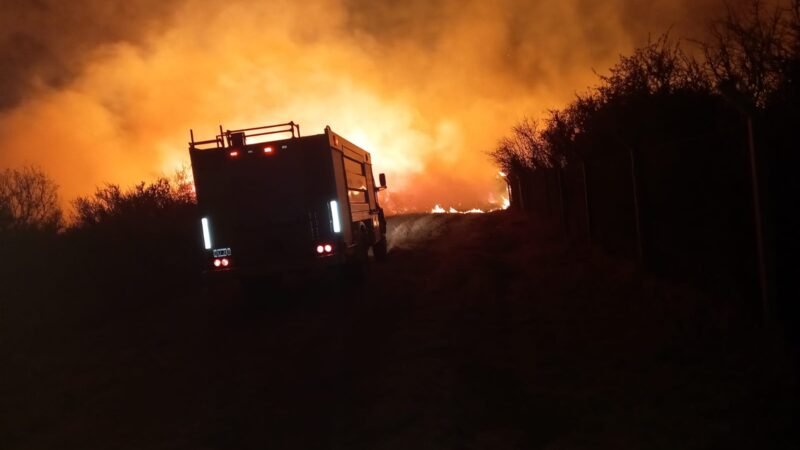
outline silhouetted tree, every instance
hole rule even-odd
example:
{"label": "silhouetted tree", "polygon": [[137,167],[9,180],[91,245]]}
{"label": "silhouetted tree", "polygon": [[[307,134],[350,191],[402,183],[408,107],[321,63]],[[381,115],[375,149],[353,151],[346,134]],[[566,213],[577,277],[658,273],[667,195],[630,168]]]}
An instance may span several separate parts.
{"label": "silhouetted tree", "polygon": [[506,174],[512,193],[511,204],[512,208],[530,209],[531,205],[526,199],[527,195],[524,193],[531,182],[531,177],[538,175],[542,170],[553,167],[557,162],[547,142],[542,135],[542,128],[540,123],[529,118],[525,118],[514,126],[509,135],[501,139],[497,146],[490,154],[492,158]]}
{"label": "silhouetted tree", "polygon": [[507,174],[516,174],[530,169],[529,160],[528,156],[523,146],[513,138],[509,137],[503,137],[494,150],[489,153],[490,156],[500,169]]}
{"label": "silhouetted tree", "polygon": [[617,64],[610,69],[610,75],[600,76],[601,84],[596,91],[607,101],[617,98],[640,95],[654,95],[670,93],[680,90],[701,91],[709,91],[710,84],[701,64],[684,52],[679,41],[672,41],[667,32],[653,41],[649,41],[647,45],[637,49],[629,56],[622,56]]}
{"label": "silhouetted tree", "polygon": [[[745,6],[736,6],[727,3],[726,15],[712,24],[710,31],[711,40],[701,44],[704,50],[706,67],[717,84],[726,91],[733,91],[745,98],[752,107],[764,107],[768,96],[778,88],[782,81],[787,61],[797,54],[798,37],[797,33],[799,8],[797,0],[792,1],[791,7],[787,8],[782,2],[770,3],[760,0],[750,0]],[[732,92],[723,92],[731,96]]]}
{"label": "silhouetted tree", "polygon": [[566,109],[562,110],[553,110],[549,111],[546,123],[546,127],[541,131],[541,139],[547,143],[548,150],[548,156],[552,166],[559,167],[563,167],[570,158],[575,158],[579,153],[575,144],[575,140],[577,136],[581,131],[575,122],[575,118],[571,113],[571,109]]}
{"label": "silhouetted tree", "polygon": [[58,201],[57,186],[41,169],[34,167],[24,167],[20,169],[6,169],[0,173],[0,233],[31,231],[56,232],[63,226],[63,216]]}
{"label": "silhouetted tree", "polygon": [[490,154],[495,163],[507,173],[518,173],[552,166],[550,151],[541,135],[541,126],[538,122],[529,118],[525,118],[513,126],[511,133],[501,139],[496,147]]}

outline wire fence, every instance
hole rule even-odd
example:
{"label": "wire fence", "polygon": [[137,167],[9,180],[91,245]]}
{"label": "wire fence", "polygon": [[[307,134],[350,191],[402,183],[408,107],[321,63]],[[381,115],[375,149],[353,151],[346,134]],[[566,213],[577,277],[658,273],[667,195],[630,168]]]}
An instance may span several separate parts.
{"label": "wire fence", "polygon": [[562,168],[539,169],[509,176],[513,207],[559,222],[569,237],[596,245],[610,253],[637,260],[642,268],[678,280],[688,282],[703,289],[745,302],[758,296],[752,195],[746,129],[734,121],[709,132],[667,142],[646,142],[614,145],[611,141],[599,143],[582,156],[572,155]]}

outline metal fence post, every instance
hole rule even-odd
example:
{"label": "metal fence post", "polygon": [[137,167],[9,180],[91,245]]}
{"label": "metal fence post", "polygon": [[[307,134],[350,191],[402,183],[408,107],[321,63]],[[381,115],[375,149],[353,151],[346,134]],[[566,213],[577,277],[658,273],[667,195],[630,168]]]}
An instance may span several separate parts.
{"label": "metal fence post", "polygon": [[752,114],[745,113],[747,120],[748,142],[750,162],[753,202],[754,222],[756,238],[758,273],[760,292],[761,296],[763,319],[766,325],[770,323],[770,309],[768,291],[766,261],[766,257],[764,245],[763,220],[760,202],[760,195],[758,171],[758,164],[755,146]]}
{"label": "metal fence post", "polygon": [[584,185],[585,212],[586,216],[586,224],[588,241],[591,246],[592,243],[592,226],[591,215],[590,202],[589,191],[588,178],[586,168],[586,164],[585,159],[581,159],[581,166]]}
{"label": "metal fence post", "polygon": [[642,236],[641,223],[640,195],[638,185],[637,168],[634,149],[632,146],[628,146],[630,158],[631,176],[633,191],[634,212],[636,232],[637,258],[640,266],[644,266],[644,256]]}

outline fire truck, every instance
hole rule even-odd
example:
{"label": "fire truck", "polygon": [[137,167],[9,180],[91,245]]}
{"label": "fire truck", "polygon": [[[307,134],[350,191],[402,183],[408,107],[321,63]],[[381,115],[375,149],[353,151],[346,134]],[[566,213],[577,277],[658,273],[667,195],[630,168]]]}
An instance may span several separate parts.
{"label": "fire truck", "polygon": [[371,157],[369,153],[326,127],[321,134],[301,136],[299,123],[288,123],[225,131],[221,128],[214,139],[195,141],[194,132],[190,130],[189,150],[199,212],[199,231],[203,241],[205,274],[232,274],[242,278],[335,266],[361,268],[367,263],[370,248],[376,260],[384,260],[387,254],[386,221],[377,194],[386,188],[385,174],[380,174],[377,186],[373,177]]}

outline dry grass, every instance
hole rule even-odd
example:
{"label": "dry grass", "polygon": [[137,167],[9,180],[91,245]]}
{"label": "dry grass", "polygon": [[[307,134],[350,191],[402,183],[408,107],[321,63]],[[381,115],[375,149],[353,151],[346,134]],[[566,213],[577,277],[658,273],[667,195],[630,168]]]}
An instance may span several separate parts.
{"label": "dry grass", "polygon": [[259,303],[241,304],[225,291],[206,292],[194,283],[151,280],[158,289],[129,289],[125,274],[112,283],[64,277],[41,278],[39,287],[4,298],[7,313],[0,346],[3,374],[0,383],[0,442],[8,449],[71,448],[367,448],[371,449],[446,448],[780,448],[795,448],[796,371],[780,345],[753,325],[747,314],[724,299],[711,299],[691,289],[638,273],[630,264],[566,243],[554,230],[527,217],[502,213],[482,215],[416,215],[390,219],[392,250],[388,264],[373,265],[368,283],[355,289],[334,290],[325,278],[281,289],[268,289]]}

